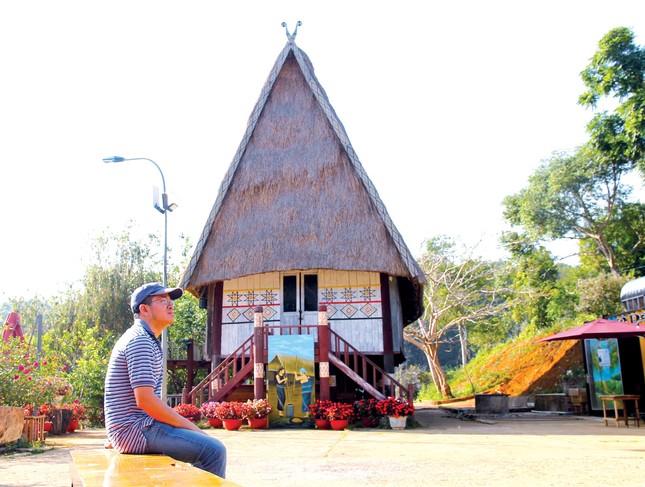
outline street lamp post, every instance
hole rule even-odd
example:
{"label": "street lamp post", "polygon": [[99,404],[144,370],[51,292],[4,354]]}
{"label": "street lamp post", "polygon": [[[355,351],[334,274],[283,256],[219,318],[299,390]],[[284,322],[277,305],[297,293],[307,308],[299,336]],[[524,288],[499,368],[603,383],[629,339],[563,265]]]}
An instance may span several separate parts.
{"label": "street lamp post", "polygon": [[[177,208],[177,205],[173,203],[169,204],[166,189],[165,177],[159,165],[151,159],[142,157],[134,158],[125,158],[118,155],[102,159],[104,163],[117,163],[127,161],[132,161],[141,160],[148,161],[154,165],[158,170],[160,174],[162,182],[162,192],[161,207],[157,201],[154,202],[154,207],[164,215],[164,228],[163,267],[163,286],[168,287],[167,276],[167,248],[168,250],[167,239],[168,230],[167,217],[168,213]],[[168,344],[168,332],[166,327],[162,333],[162,338],[161,342],[163,357],[162,400],[166,403],[167,395],[167,376]]]}

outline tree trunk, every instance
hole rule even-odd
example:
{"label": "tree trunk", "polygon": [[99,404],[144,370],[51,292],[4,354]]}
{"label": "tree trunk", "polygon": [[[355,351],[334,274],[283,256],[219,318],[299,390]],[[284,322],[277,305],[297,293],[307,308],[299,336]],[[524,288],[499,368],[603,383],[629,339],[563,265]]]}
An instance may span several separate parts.
{"label": "tree trunk", "polygon": [[458,328],[460,341],[461,353],[462,366],[464,367],[467,365],[469,357],[468,349],[467,345],[468,341],[468,331],[465,327],[460,325]]}
{"label": "tree trunk", "polygon": [[445,373],[438,359],[438,344],[431,343],[426,346],[424,352],[426,356],[433,381],[436,388],[441,394],[443,399],[448,399],[453,397],[450,387],[447,381]]}

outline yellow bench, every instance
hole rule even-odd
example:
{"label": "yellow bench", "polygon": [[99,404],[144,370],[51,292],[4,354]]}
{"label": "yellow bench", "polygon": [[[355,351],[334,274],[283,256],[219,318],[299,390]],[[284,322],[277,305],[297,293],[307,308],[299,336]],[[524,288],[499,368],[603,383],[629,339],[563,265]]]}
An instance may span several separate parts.
{"label": "yellow bench", "polygon": [[99,486],[103,487],[162,486],[175,486],[182,485],[194,487],[207,486],[240,487],[238,484],[228,481],[210,473],[164,455],[130,455],[120,454],[112,450],[103,449],[99,450],[76,450],[71,452],[72,460],[72,487],[88,487]]}

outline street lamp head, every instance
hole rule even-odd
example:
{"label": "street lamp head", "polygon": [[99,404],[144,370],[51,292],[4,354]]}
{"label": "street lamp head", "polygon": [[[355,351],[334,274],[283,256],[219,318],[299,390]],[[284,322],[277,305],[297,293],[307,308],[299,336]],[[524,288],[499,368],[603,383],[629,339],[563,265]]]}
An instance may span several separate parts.
{"label": "street lamp head", "polygon": [[103,162],[106,163],[115,163],[122,162],[126,159],[124,157],[118,156],[113,156],[111,157],[103,158]]}

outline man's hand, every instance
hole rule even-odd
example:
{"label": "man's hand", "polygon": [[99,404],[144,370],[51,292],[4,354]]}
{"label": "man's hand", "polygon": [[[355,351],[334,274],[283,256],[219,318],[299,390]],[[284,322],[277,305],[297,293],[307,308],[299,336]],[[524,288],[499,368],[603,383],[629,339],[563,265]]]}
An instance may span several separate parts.
{"label": "man's hand", "polygon": [[137,406],[153,418],[161,422],[177,427],[188,429],[206,434],[193,423],[179,414],[162,401],[159,397],[155,395],[152,387],[136,387],[134,391]]}

